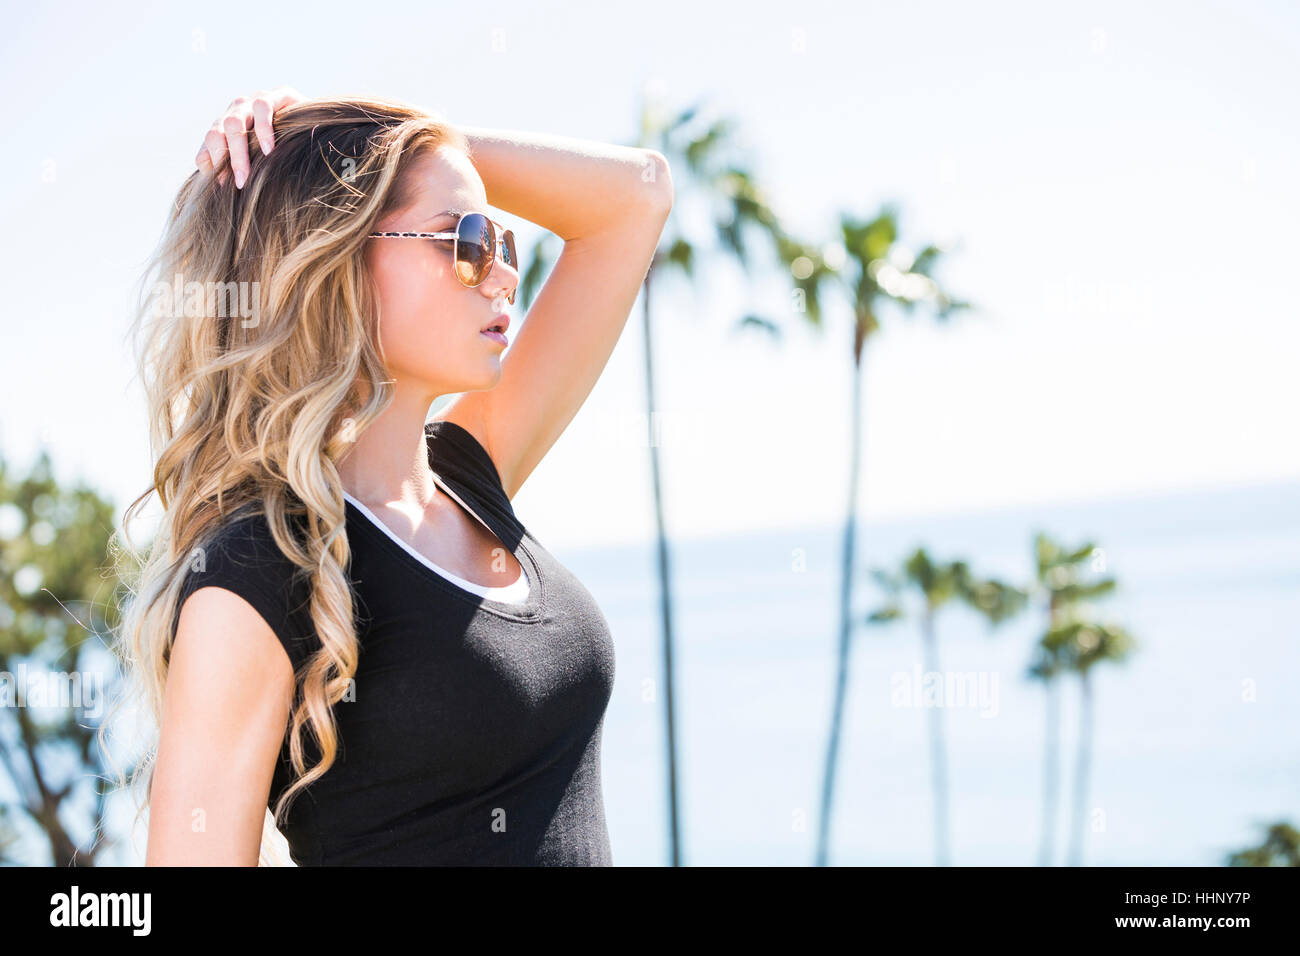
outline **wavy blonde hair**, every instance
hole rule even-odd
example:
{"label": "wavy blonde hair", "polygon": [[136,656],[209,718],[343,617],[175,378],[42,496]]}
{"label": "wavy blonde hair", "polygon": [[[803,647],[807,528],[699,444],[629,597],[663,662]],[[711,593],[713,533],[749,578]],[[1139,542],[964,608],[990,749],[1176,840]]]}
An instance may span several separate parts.
{"label": "wavy blonde hair", "polygon": [[[333,705],[343,697],[358,666],[358,645],[352,592],[345,571],[349,558],[343,487],[335,463],[393,399],[377,333],[377,301],[362,257],[367,237],[382,217],[412,204],[408,170],[417,159],[445,144],[469,152],[463,132],[422,110],[378,98],[311,99],[285,108],[274,116],[275,144],[268,156],[250,136],[250,174],[243,189],[196,170],[182,185],[171,208],[165,232],[142,277],[151,290],[130,327],[150,420],[153,485],[127,508],[119,530],[134,560],[114,649],[124,663],[132,694],[142,696],[153,725],[144,757],[132,770],[128,785],[147,781],[135,819],[148,808],[178,599],[189,563],[227,521],[250,514],[264,513],[280,550],[311,583],[310,615],[321,646],[298,670],[288,735],[294,779],[265,819],[258,865],[286,861],[270,848],[296,794],[329,771],[339,747]],[[127,525],[155,491],[163,507],[163,518],[144,558],[131,547]],[[204,290],[204,308],[158,308],[159,292],[167,286]],[[256,306],[256,319],[228,312],[232,294]],[[308,733],[322,759],[307,767]]]}

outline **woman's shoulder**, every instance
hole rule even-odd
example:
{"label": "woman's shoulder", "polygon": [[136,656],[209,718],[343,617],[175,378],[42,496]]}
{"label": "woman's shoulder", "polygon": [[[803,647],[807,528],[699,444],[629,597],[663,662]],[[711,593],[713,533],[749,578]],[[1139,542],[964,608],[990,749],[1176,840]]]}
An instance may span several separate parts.
{"label": "woman's shoulder", "polygon": [[[255,606],[272,604],[288,615],[310,600],[309,575],[281,550],[266,513],[245,509],[222,520],[215,529],[201,535],[186,554],[182,572],[185,578],[178,601],[182,602],[193,592],[205,586],[223,587],[249,599]],[[289,528],[296,527],[291,519]]]}
{"label": "woman's shoulder", "polygon": [[308,575],[280,549],[267,516],[260,512],[242,512],[222,521],[216,529],[204,535],[187,554],[183,569],[184,579],[176,606],[176,627],[182,606],[190,595],[204,587],[218,587],[238,595],[258,611],[284,644],[295,667],[301,664],[309,650],[311,585]]}
{"label": "woman's shoulder", "polygon": [[[211,558],[234,563],[251,571],[259,571],[274,575],[292,575],[300,569],[281,549],[271,526],[271,521],[264,512],[244,510],[224,520],[191,549],[188,564],[191,569],[201,571]],[[298,534],[298,524],[290,518],[286,525],[290,534]]]}

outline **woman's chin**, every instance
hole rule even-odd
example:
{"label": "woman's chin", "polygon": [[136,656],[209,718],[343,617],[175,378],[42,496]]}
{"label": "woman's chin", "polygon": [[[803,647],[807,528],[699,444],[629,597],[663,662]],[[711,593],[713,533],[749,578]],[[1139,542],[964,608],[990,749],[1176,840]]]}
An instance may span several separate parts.
{"label": "woman's chin", "polygon": [[499,353],[487,360],[486,366],[482,374],[475,376],[476,383],[464,390],[478,390],[489,389],[496,386],[500,381],[503,371]]}

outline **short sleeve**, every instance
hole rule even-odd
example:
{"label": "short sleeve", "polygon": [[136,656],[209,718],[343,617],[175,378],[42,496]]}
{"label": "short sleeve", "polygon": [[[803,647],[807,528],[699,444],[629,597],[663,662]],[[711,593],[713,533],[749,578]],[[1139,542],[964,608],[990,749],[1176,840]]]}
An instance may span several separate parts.
{"label": "short sleeve", "polygon": [[208,544],[197,546],[190,555],[184,571],[185,579],[177,602],[173,630],[178,625],[180,610],[186,598],[199,589],[210,586],[220,587],[241,596],[263,617],[285,649],[296,673],[319,645],[310,620],[310,582],[299,573],[299,568],[281,552],[263,515],[257,514],[230,522],[218,531]]}

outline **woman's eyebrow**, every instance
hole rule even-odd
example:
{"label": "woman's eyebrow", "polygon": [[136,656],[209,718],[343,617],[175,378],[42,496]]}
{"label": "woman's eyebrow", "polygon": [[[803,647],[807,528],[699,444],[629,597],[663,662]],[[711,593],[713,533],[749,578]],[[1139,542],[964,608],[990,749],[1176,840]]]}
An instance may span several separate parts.
{"label": "woman's eyebrow", "polygon": [[445,217],[453,217],[457,219],[469,210],[450,209],[439,213],[426,221],[426,224],[430,227],[439,220]]}

